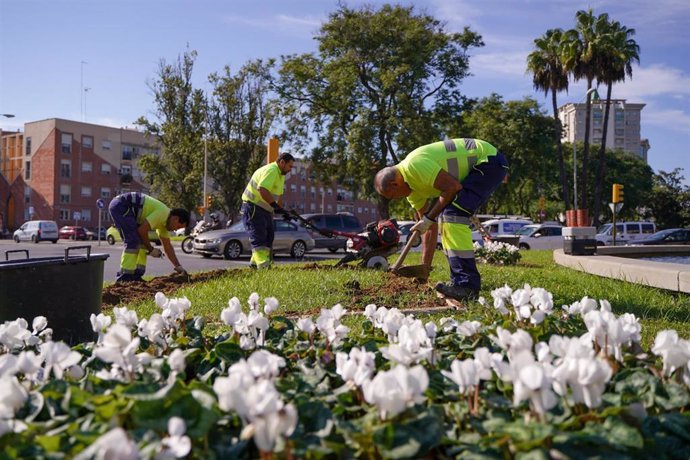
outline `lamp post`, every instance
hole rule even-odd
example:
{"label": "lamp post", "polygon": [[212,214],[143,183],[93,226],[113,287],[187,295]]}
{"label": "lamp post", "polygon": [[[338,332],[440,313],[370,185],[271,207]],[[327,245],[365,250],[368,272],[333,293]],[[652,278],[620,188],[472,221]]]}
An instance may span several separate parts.
{"label": "lamp post", "polygon": [[[577,200],[577,167],[576,160],[577,162],[576,145],[576,135],[575,137],[576,129],[576,115],[573,121],[573,129],[572,127],[573,139],[572,141],[573,145],[573,162],[574,194],[574,209],[578,209]],[[581,102],[586,100],[593,92],[598,100],[598,94],[596,88],[590,88],[586,93]],[[575,107],[575,116],[577,113],[577,107]]]}
{"label": "lamp post", "polygon": [[206,126],[204,140],[204,166],[203,187],[203,191],[204,203],[203,201],[204,209],[204,221],[209,221],[208,199],[207,196],[207,159],[208,155],[207,146],[207,139],[209,134],[208,117],[208,112],[206,115]]}

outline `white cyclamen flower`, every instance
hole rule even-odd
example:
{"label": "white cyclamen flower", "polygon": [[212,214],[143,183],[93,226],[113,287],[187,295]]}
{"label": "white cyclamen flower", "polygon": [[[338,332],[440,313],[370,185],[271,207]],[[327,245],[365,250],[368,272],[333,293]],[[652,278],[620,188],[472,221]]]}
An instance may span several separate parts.
{"label": "white cyclamen flower", "polygon": [[45,342],[40,347],[40,352],[45,364],[45,373],[44,378],[48,378],[51,373],[58,379],[62,379],[65,370],[81,362],[82,356],[79,352],[73,351],[64,342]]}
{"label": "white cyclamen flower", "polygon": [[173,350],[168,357],[168,364],[173,372],[179,373],[184,372],[185,368],[185,358],[184,353],[181,349],[177,348],[177,349]]}
{"label": "white cyclamen flower", "polygon": [[543,414],[557,404],[557,399],[552,389],[551,380],[549,373],[549,368],[542,363],[536,362],[531,351],[523,349],[516,352],[510,359],[514,396],[513,404],[517,406],[521,401],[528,400],[532,409],[538,413]]}
{"label": "white cyclamen flower", "polygon": [[365,382],[363,386],[364,399],[370,404],[377,405],[381,418],[394,417],[406,408],[425,401],[423,394],[427,389],[429,381],[427,372],[421,365],[410,368],[400,365],[388,371],[380,372],[370,381]]}
{"label": "white cyclamen flower", "polygon": [[33,319],[32,326],[33,330],[32,334],[35,335],[39,334],[42,331],[47,327],[48,322],[46,317],[44,316],[38,316]]}
{"label": "white cyclamen flower", "polygon": [[363,348],[359,348],[353,347],[348,354],[343,352],[336,353],[336,371],[346,383],[353,385],[360,386],[366,381],[370,379],[374,372],[375,368],[375,354],[367,351]]}
{"label": "white cyclamen flower", "polygon": [[304,332],[308,335],[312,335],[315,329],[315,326],[312,320],[313,319],[306,317],[308,318],[301,318],[297,321],[296,325],[298,329]]}
{"label": "white cyclamen flower", "polygon": [[664,375],[671,375],[677,369],[688,365],[690,361],[690,341],[680,339],[675,330],[665,330],[658,332],[651,350],[655,355],[663,357],[663,369]]}
{"label": "white cyclamen flower", "polygon": [[189,437],[185,435],[186,429],[186,425],[183,419],[179,417],[171,417],[168,422],[168,430],[169,436],[162,439],[161,446],[163,449],[162,455],[157,455],[155,459],[160,460],[164,458],[181,458],[187,456],[191,450],[191,441]]}
{"label": "white cyclamen flower", "polygon": [[264,309],[264,314],[268,316],[269,315],[278,309],[279,304],[278,300],[274,297],[269,297],[264,300],[265,304]]}
{"label": "white cyclamen flower", "polygon": [[28,394],[26,390],[19,382],[15,376],[6,376],[4,377],[0,377],[0,419],[14,419],[16,411],[22,407],[28,398]]}
{"label": "white cyclamen flower", "polygon": [[122,308],[114,307],[113,311],[115,318],[116,323],[123,325],[129,328],[135,327],[139,322],[136,311],[130,310],[126,307],[120,307]]}
{"label": "white cyclamen flower", "polygon": [[121,427],[116,427],[111,430],[100,437],[91,445],[74,458],[77,460],[90,460],[94,458],[103,459],[134,460],[139,459],[139,452],[135,443],[128,437],[126,432]]}
{"label": "white cyclamen flower", "polygon": [[462,361],[456,359],[451,363],[450,372],[443,370],[441,372],[444,376],[453,381],[458,387],[460,394],[466,394],[472,391],[474,387],[478,385],[480,380],[479,374],[481,370],[473,358]]}

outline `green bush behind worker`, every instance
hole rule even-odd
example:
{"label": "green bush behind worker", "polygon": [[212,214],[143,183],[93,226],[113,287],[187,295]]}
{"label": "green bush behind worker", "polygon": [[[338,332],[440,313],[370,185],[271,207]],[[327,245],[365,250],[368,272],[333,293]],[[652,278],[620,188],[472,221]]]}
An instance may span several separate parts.
{"label": "green bush behind worker", "polygon": [[272,262],[272,249],[274,238],[274,228],[273,219],[275,212],[287,216],[287,211],[281,207],[279,203],[284,193],[285,176],[291,171],[295,161],[294,157],[288,153],[282,153],[275,162],[270,163],[256,170],[252,176],[242,196],[241,214],[245,228],[249,234],[252,251],[250,265],[259,268],[269,268]]}

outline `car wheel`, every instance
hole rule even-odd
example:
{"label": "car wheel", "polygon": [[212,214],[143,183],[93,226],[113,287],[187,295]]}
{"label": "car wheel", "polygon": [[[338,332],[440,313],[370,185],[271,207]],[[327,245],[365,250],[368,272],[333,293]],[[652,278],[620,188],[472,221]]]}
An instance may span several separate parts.
{"label": "car wheel", "polygon": [[336,253],[338,250],[338,248],[336,247],[332,247],[327,249],[332,253]]}
{"label": "car wheel", "polygon": [[107,237],[107,241],[109,245],[113,245],[115,244],[115,240],[113,236],[112,235],[108,235]]}
{"label": "car wheel", "polygon": [[223,255],[226,260],[238,259],[242,252],[242,246],[240,242],[236,240],[230,240],[226,245],[223,252]]}
{"label": "car wheel", "polygon": [[20,241],[19,237],[16,234],[14,237],[14,241],[17,243],[21,242]]}
{"label": "car wheel", "polygon": [[303,258],[306,252],[306,245],[302,240],[298,240],[293,243],[290,254],[291,253],[292,258]]}
{"label": "car wheel", "polygon": [[519,245],[519,249],[525,250],[529,250],[531,248],[525,243],[520,243]]}
{"label": "car wheel", "polygon": [[58,242],[58,239],[54,239],[53,241],[52,239],[52,243],[55,244]]}
{"label": "car wheel", "polygon": [[202,257],[206,259],[209,259],[213,256],[210,254],[202,254]]}
{"label": "car wheel", "polygon": [[187,236],[182,242],[181,244],[181,248],[183,252],[187,254],[191,254],[193,251],[193,243],[194,239],[192,236]]}

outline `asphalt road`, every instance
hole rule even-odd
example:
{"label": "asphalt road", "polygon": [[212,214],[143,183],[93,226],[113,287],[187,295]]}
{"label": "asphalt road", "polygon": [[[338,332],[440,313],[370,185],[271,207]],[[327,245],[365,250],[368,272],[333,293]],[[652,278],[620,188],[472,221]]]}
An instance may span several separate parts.
{"label": "asphalt road", "polygon": [[[16,243],[9,239],[1,239],[0,244],[0,260],[20,260],[26,257],[25,253],[6,253],[12,250],[28,250],[30,259],[45,257],[65,257],[65,251],[69,249],[69,255],[87,254],[85,249],[76,249],[80,246],[91,246],[91,254],[105,254],[109,255],[104,264],[104,281],[115,281],[123,246],[122,242],[111,246],[105,241],[101,241],[99,246],[98,241],[80,241],[60,240],[55,244],[48,242],[43,242],[36,244],[29,242]],[[180,242],[173,241],[173,246],[182,265],[189,273],[227,268],[249,267],[249,256],[244,256],[237,260],[225,260],[221,258],[204,258],[199,255],[183,253],[180,247]],[[341,258],[345,254],[342,250],[335,254],[321,249],[309,252],[302,260],[296,260],[287,255],[276,255],[275,263],[280,264],[309,261],[315,261]],[[146,276],[158,276],[170,274],[173,270],[172,265],[167,258],[161,259],[148,258]]]}

